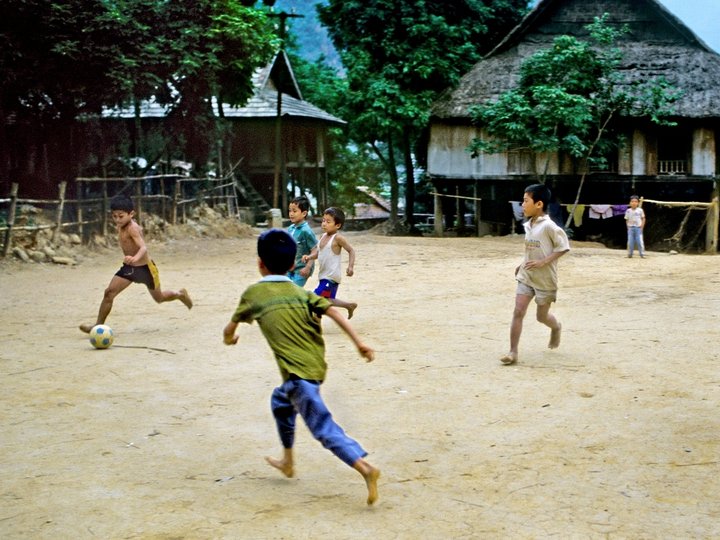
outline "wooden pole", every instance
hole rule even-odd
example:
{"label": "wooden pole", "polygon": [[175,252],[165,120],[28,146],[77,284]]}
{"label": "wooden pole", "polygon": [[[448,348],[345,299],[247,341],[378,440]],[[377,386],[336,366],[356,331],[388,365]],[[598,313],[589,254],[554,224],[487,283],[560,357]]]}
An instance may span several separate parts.
{"label": "wooden pole", "polygon": [[434,230],[435,236],[439,237],[443,237],[443,220],[442,205],[440,197],[440,194],[436,192],[434,195]]}
{"label": "wooden pole", "polygon": [[[54,244],[57,244],[60,238],[61,231],[62,225],[62,218],[64,210],[66,187],[66,182],[62,181],[59,185],[59,201],[56,216],[56,224],[52,240]],[[82,232],[82,222],[79,226]]]}
{"label": "wooden pole", "polygon": [[102,233],[103,237],[106,237],[108,233],[108,222],[109,206],[108,195],[107,182],[102,182],[102,202],[101,206],[102,218],[101,216],[102,224]]}
{"label": "wooden pole", "polygon": [[717,195],[712,199],[712,205],[707,209],[708,214],[706,236],[706,252],[715,253],[718,251],[718,241],[720,218],[720,201]]}
{"label": "wooden pole", "polygon": [[3,255],[4,257],[8,255],[10,251],[12,238],[12,231],[15,219],[19,185],[18,183],[11,183],[10,204],[8,215],[7,224],[8,227],[5,234]]}
{"label": "wooden pole", "polygon": [[83,224],[82,226],[83,218],[83,204],[82,200],[83,196],[83,182],[80,178],[76,178],[76,187],[77,195],[76,193],[77,205],[77,219],[79,224],[78,229],[81,239],[83,236]]}
{"label": "wooden pole", "polygon": [[177,224],[177,218],[178,202],[180,198],[181,188],[181,183],[178,178],[175,183],[175,191],[173,196],[172,209],[172,223],[173,225]]}
{"label": "wooden pole", "polygon": [[476,180],[473,187],[473,195],[475,199],[475,213],[476,233],[479,238],[481,235],[481,201],[478,196],[478,185]]}

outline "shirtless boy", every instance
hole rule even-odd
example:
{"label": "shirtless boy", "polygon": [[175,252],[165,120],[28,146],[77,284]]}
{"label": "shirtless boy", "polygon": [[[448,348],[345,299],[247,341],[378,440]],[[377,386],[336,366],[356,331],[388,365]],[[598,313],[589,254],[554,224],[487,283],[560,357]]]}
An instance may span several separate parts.
{"label": "shirtless boy", "polygon": [[124,255],[123,264],[120,270],[114,275],[105,291],[99,309],[95,324],[80,324],[79,329],[87,334],[96,324],[104,324],[112,308],[114,298],[133,282],[145,284],[152,298],[158,303],[180,300],[188,309],[192,308],[193,303],[185,288],[178,291],[161,290],[158,269],[149,256],[140,225],[134,219],[134,206],[132,200],[125,195],[115,196],[111,201],[112,218],[118,230],[119,242]]}

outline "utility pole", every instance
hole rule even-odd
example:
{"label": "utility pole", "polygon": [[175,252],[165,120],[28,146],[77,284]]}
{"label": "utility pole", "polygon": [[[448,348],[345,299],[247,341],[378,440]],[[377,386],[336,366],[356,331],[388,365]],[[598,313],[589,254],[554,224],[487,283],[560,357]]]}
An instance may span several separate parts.
{"label": "utility pole", "polygon": [[[282,176],[282,191],[283,199],[282,203],[283,213],[287,207],[286,200],[286,189],[284,183],[285,179],[284,171],[282,165],[282,124],[281,120],[282,112],[282,94],[281,85],[277,83],[277,98],[276,111],[275,134],[275,161],[273,191],[273,208],[280,208],[281,178]],[[279,18],[279,26],[280,48],[277,55],[284,54],[285,45],[286,21],[289,18],[299,18],[305,16],[283,11],[278,13],[270,12],[267,16]]]}

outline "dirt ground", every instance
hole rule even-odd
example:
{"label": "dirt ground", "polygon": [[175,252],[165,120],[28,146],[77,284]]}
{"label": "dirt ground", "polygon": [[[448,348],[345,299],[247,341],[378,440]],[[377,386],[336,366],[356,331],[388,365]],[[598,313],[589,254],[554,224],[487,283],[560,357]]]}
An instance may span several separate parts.
{"label": "dirt ground", "polygon": [[220,335],[244,288],[259,278],[255,264],[255,238],[174,240],[149,244],[165,288],[188,287],[196,304],[191,312],[178,302],[156,306],[142,286],[133,286],[119,296],[108,322],[117,333],[113,348],[95,351],[76,325],[93,320],[104,288],[120,263],[119,250],[101,250],[74,266],[5,262],[0,265],[1,483],[0,538],[66,539],[89,538],[415,539],[420,538],[720,538],[720,293],[720,257],[652,252],[643,260],[595,245],[573,243],[573,250],[560,260],[560,295],[554,311],[565,326],[559,350],[546,349],[549,332],[528,313],[517,366],[502,366],[497,359],[506,352],[514,292],[513,270],[522,252],[522,238],[405,238],[349,233],[358,254],[355,276],[344,281],[339,296],[360,303],[352,322],[378,354],[375,363],[365,364],[331,320],[324,321],[330,371],[322,393],[339,423],[370,452],[368,459],[382,469],[379,503],[367,508],[363,479],[319,445],[302,425],[296,438],[297,478],[285,479],[262,458],[281,455],[268,400],[280,377],[257,326],[242,325],[238,347],[223,346]]}

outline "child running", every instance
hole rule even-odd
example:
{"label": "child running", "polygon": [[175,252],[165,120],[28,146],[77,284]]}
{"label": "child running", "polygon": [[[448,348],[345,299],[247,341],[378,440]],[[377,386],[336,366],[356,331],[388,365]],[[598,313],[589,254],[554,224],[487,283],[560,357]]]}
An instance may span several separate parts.
{"label": "child running", "polygon": [[288,277],[299,286],[303,287],[313,271],[313,263],[307,264],[303,260],[303,256],[310,254],[313,248],[317,245],[317,241],[316,237],[307,221],[307,217],[310,206],[309,200],[305,196],[300,196],[293,199],[289,204],[288,214],[291,224],[287,231],[294,239],[297,245],[297,253],[294,266],[288,272]]}
{"label": "child running", "polygon": [[[187,290],[183,288],[178,291],[161,290],[158,269],[149,256],[140,225],[133,219],[135,215],[133,201],[127,196],[121,195],[113,198],[110,204],[113,221],[117,227],[120,246],[124,254],[123,265],[113,277],[104,292],[95,324],[104,324],[112,308],[114,298],[132,283],[141,283],[145,285],[153,299],[158,303],[180,300],[188,309],[192,309],[193,304]],[[79,327],[82,332],[89,333],[94,325],[82,323]]]}
{"label": "child running", "polygon": [[357,307],[357,303],[344,301],[336,298],[337,291],[342,278],[341,259],[342,248],[348,252],[349,260],[346,272],[347,277],[354,274],[355,251],[345,237],[338,232],[345,222],[345,214],[340,208],[330,207],[324,211],[321,225],[324,233],[318,244],[310,254],[302,257],[303,263],[317,258],[319,268],[318,272],[319,286],[314,290],[315,294],[329,299],[333,305],[346,309],[348,313],[348,319],[352,318],[354,311]]}
{"label": "child running", "polygon": [[551,350],[560,346],[561,324],[549,311],[552,303],[556,301],[558,285],[557,274],[557,260],[570,250],[568,238],[564,230],[552,221],[545,212],[552,194],[544,184],[535,184],[526,188],[523,198],[522,207],[524,214],[528,219],[524,224],[525,232],[525,249],[523,263],[515,269],[517,284],[515,304],[510,331],[510,351],[499,360],[506,365],[514,364],[518,359],[518,348],[524,318],[533,296],[537,305],[536,319],[552,329],[548,346]]}
{"label": "child running", "polygon": [[283,448],[283,456],[279,459],[267,457],[265,461],[288,477],[294,477],[294,462],[293,449],[297,413],[302,417],[313,436],[340,459],[363,475],[368,491],[367,504],[372,505],[378,498],[377,482],[381,472],[365,460],[366,451],[336,424],[320,395],[320,387],[326,375],[325,349],[320,319],[323,314],[334,320],[353,342],[361,355],[369,362],[374,359],[374,351],[362,342],[350,324],[328,300],[296,286],[286,274],[295,262],[297,247],[291,236],[284,230],[272,229],[260,235],[258,242],[258,269],[263,278],[257,283],[248,287],[242,295],[238,306],[223,331],[223,342],[228,345],[235,345],[238,341],[236,330],[239,323],[256,321],[273,352],[283,381],[272,393],[271,406]]}

